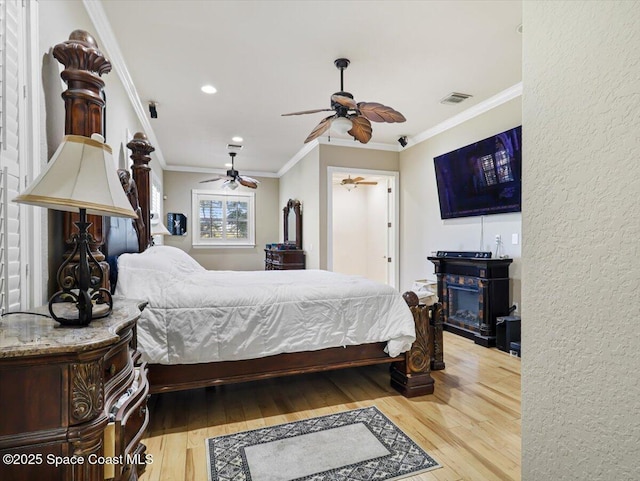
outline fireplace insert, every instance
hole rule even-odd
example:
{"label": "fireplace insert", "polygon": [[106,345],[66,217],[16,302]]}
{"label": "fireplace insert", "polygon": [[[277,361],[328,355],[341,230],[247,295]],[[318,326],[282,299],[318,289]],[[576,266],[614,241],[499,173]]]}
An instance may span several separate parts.
{"label": "fireplace insert", "polygon": [[438,284],[438,297],[443,306],[444,324],[445,329],[473,340],[478,344],[488,347],[496,345],[496,317],[509,315],[509,266],[513,259],[493,258],[434,256],[428,259],[434,263]]}

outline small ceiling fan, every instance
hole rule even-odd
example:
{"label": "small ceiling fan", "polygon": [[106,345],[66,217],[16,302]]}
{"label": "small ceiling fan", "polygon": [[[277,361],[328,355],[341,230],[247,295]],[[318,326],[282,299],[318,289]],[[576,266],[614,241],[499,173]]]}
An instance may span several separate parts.
{"label": "small ceiling fan", "polygon": [[375,181],[365,181],[365,178],[361,177],[350,178],[350,174],[347,178],[343,179],[340,181],[340,185],[344,185],[347,186],[351,185],[355,186],[360,185],[376,185],[379,183]]}
{"label": "small ceiling fan", "polygon": [[360,142],[364,144],[368,143],[372,135],[372,127],[370,121],[392,123],[405,122],[405,118],[402,114],[392,108],[376,102],[355,102],[353,95],[348,92],[344,91],[343,80],[343,72],[351,62],[345,58],[339,58],[333,62],[340,71],[340,91],[335,93],[331,97],[331,109],[318,109],[282,114],[284,116],[307,114],[325,111],[334,111],[335,113],[324,119],[316,126],[303,143],[308,143],[323,134],[332,126],[342,133],[347,133]]}
{"label": "small ceiling fan", "polygon": [[232,166],[230,170],[227,170],[226,176],[220,176],[206,180],[201,181],[200,183],[206,183],[221,180],[226,180],[221,187],[235,190],[238,186],[238,184],[251,188],[256,189],[260,181],[244,175],[240,175],[234,166],[234,160],[237,153],[235,152],[229,152],[232,162]]}

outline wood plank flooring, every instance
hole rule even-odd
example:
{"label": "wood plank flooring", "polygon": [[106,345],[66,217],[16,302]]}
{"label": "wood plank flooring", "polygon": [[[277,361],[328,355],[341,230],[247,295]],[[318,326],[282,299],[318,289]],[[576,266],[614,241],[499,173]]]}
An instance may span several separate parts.
{"label": "wood plank flooring", "polygon": [[434,394],[410,399],[401,396],[389,386],[388,366],[374,366],[203,389],[155,395],[149,400],[151,421],[144,442],[153,459],[140,481],[180,480],[201,481],[207,480],[205,441],[208,437],[292,421],[346,410],[375,405],[440,463],[444,468],[407,478],[407,481],[511,481],[520,480],[520,360],[498,350],[483,348],[464,338],[445,332],[445,370],[432,373],[436,382]]}

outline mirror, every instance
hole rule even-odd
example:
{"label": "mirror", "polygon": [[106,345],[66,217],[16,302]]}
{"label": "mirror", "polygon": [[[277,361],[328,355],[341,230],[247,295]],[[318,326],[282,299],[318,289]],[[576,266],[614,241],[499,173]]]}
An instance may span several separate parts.
{"label": "mirror", "polygon": [[289,200],[283,210],[284,240],[284,244],[291,244],[295,245],[297,249],[302,249],[302,227],[301,204],[298,200],[289,199]]}

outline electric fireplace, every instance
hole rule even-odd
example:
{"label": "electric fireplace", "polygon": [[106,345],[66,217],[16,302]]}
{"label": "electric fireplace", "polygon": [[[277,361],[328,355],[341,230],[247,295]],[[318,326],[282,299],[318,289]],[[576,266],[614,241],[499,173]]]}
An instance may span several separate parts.
{"label": "electric fireplace", "polygon": [[466,256],[462,255],[451,257],[446,254],[428,258],[434,263],[438,286],[438,297],[443,307],[444,329],[471,339],[478,344],[488,347],[496,346],[496,317],[509,315],[509,269],[512,259],[495,259],[477,256],[474,252]]}

